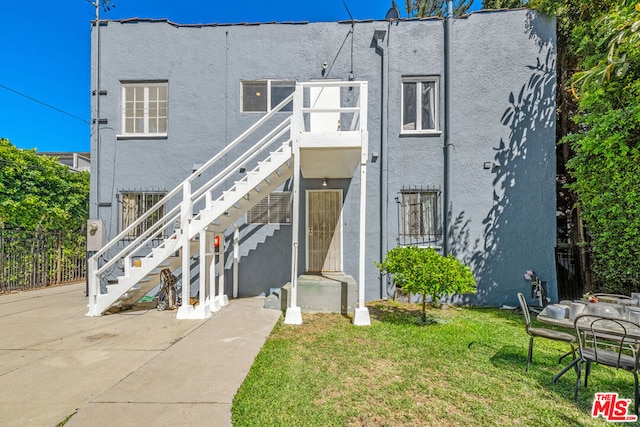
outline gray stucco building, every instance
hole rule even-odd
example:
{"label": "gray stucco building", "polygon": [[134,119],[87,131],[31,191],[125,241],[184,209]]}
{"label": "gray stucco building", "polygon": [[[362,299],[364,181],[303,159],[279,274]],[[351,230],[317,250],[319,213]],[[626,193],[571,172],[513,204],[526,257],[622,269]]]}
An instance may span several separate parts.
{"label": "gray stucco building", "polygon": [[[445,21],[439,18],[317,23],[283,23],[248,25],[182,25],[163,20],[136,19],[101,22],[99,55],[93,55],[92,75],[101,95],[92,97],[94,117],[99,114],[99,131],[91,134],[91,218],[102,220],[99,226],[107,241],[117,236],[154,203],[162,199],[208,160],[221,153],[218,167],[202,172],[201,180],[212,178],[249,149],[239,145],[225,154],[224,148],[296,90],[296,82],[332,81],[355,82],[331,91],[340,102],[335,105],[311,84],[299,98],[306,103],[322,99],[325,118],[339,132],[364,120],[352,111],[366,114],[362,155],[366,155],[366,175],[361,174],[346,152],[327,154],[316,150],[301,158],[297,270],[292,268],[292,210],[290,202],[294,179],[285,178],[257,200],[221,232],[226,242],[225,269],[205,271],[196,262],[175,264],[176,273],[189,264],[194,288],[203,274],[223,276],[224,294],[240,296],[257,295],[285,285],[294,273],[343,272],[360,282],[359,253],[364,250],[364,297],[368,302],[394,293],[373,263],[398,244],[432,245],[457,256],[471,267],[478,284],[478,294],[453,297],[455,303],[495,306],[517,304],[516,292],[529,293],[530,285],[522,275],[532,269],[546,282],[550,299],[557,299],[555,263],[555,22],[534,12],[522,10],[476,12],[453,20],[450,44],[445,37]],[[240,163],[213,194],[222,194],[250,172],[258,160]],[[125,255],[101,272],[103,293],[107,280],[126,273],[121,264],[133,261]],[[366,219],[362,249],[360,245],[360,176],[366,176]],[[324,252],[318,254],[312,241],[323,226],[331,229]],[[333,213],[320,219],[307,217],[317,202]],[[150,220],[145,220],[120,241],[134,242]],[[172,223],[155,234],[159,242],[181,227]],[[101,260],[113,258],[126,244],[119,243],[100,255]],[[289,103],[271,119],[279,121],[290,115],[293,108]],[[238,230],[234,271],[234,223]],[[193,216],[202,208],[202,199],[193,204]],[[167,204],[160,213],[167,214],[175,205]],[[444,104],[449,87],[450,109]],[[331,111],[344,105],[352,110]]]}

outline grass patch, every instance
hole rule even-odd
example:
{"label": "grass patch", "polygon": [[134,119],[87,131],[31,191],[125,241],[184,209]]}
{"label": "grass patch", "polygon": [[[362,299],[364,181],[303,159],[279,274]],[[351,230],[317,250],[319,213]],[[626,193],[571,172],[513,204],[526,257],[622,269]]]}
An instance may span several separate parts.
{"label": "grass patch", "polygon": [[562,367],[556,359],[567,350],[567,344],[541,339],[535,341],[534,359],[529,372],[525,372],[528,341],[522,316],[506,310],[475,308],[427,309],[427,322],[422,322],[420,306],[379,301],[369,304],[372,326],[356,327],[345,316],[325,314],[305,314],[303,325],[295,326],[278,323],[256,359],[247,377],[234,398],[231,417],[235,426],[458,426],[463,425],[486,426],[525,426],[606,425],[603,419],[591,419],[590,412],[595,392],[616,391],[623,398],[633,398],[633,377],[630,373],[593,365],[588,390],[581,386],[578,403],[573,400],[576,373],[572,370],[553,385],[552,378]]}

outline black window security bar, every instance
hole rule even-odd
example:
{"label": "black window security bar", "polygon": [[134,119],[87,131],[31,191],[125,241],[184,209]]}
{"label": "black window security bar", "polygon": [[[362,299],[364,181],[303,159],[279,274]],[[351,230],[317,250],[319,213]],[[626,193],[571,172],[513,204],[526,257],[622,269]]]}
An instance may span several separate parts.
{"label": "black window security bar", "polygon": [[399,245],[410,245],[433,244],[439,242],[442,237],[442,227],[440,221],[441,216],[440,211],[440,201],[441,191],[439,187],[410,187],[403,187],[395,198],[398,210],[398,236],[397,241]]}
{"label": "black window security bar", "polygon": [[[167,190],[121,190],[118,196],[118,200],[120,205],[120,220],[121,230],[125,229],[165,196]],[[158,220],[164,216],[166,206],[163,207],[157,211],[134,229],[128,234],[127,238],[134,239],[147,230],[152,228],[157,225]],[[166,236],[158,234],[157,238],[166,238]]]}

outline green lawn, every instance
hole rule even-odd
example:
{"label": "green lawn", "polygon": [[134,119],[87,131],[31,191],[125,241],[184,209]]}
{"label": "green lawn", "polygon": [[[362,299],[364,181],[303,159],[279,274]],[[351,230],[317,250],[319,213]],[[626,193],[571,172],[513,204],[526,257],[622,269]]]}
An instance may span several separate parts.
{"label": "green lawn", "polygon": [[369,304],[372,326],[354,327],[348,317],[326,314],[304,315],[304,325],[295,326],[278,323],[257,358],[248,376],[235,396],[232,409],[234,426],[522,426],[555,426],[606,425],[604,418],[592,419],[590,413],[594,392],[617,391],[621,398],[633,398],[633,377],[630,373],[594,365],[587,390],[581,387],[578,403],[573,400],[576,373],[572,370],[553,385],[552,378],[562,367],[556,359],[569,348],[566,344],[536,338],[533,364],[525,371],[528,341],[522,316],[507,310],[471,308],[428,309],[427,324],[421,324],[419,306],[387,302],[377,302]]}

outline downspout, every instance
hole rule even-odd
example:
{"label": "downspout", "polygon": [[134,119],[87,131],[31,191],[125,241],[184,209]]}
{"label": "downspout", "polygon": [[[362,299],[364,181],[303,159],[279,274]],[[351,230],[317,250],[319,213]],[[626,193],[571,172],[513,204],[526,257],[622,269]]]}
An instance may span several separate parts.
{"label": "downspout", "polygon": [[450,252],[449,244],[450,210],[450,190],[451,134],[451,74],[452,29],[453,17],[453,0],[447,0],[447,15],[445,20],[444,45],[444,69],[445,91],[444,102],[445,114],[443,155],[444,153],[443,183],[443,254],[447,256]]}
{"label": "downspout", "polygon": [[[389,82],[388,71],[389,67],[387,55],[388,37],[385,45],[385,37],[390,30],[390,23],[387,31],[383,30],[375,30],[376,51],[381,57],[381,114],[380,137],[380,235],[380,249],[379,260],[381,261],[385,258],[388,248],[388,158],[387,154],[388,138],[388,104]],[[389,276],[380,274],[380,299],[387,299],[387,289],[386,282]]]}

